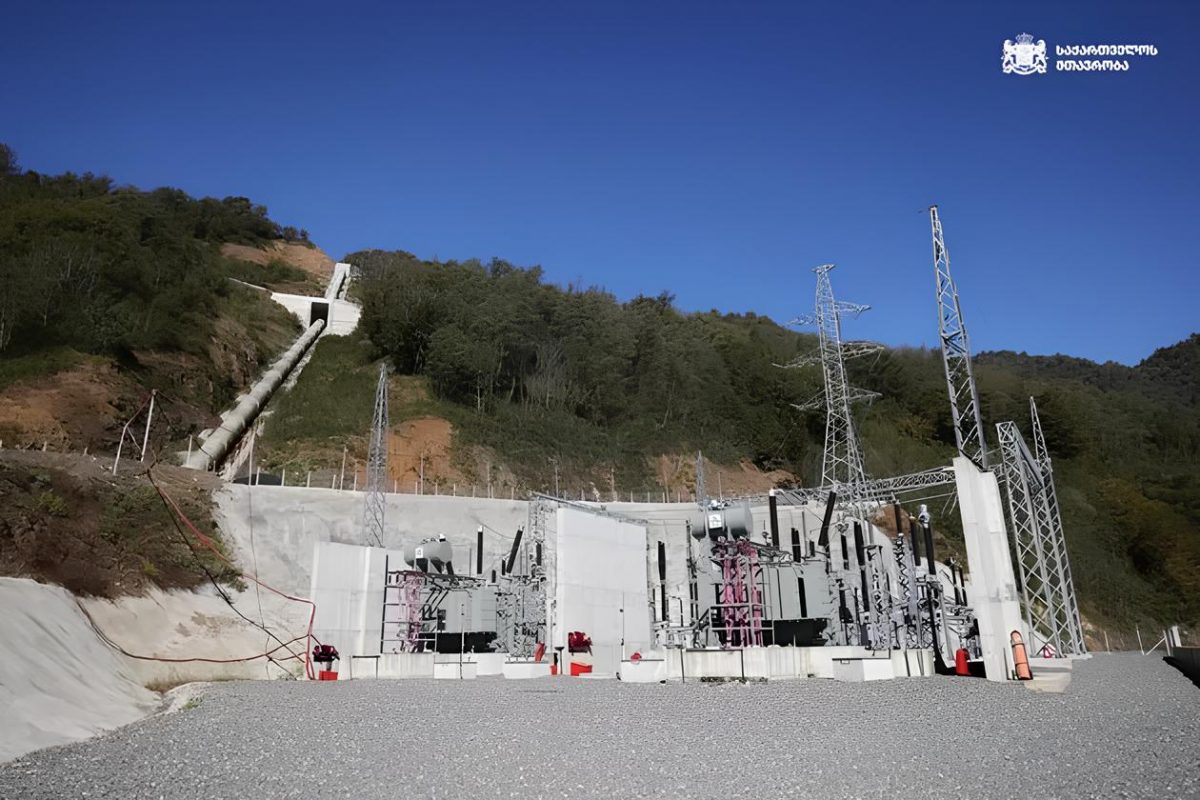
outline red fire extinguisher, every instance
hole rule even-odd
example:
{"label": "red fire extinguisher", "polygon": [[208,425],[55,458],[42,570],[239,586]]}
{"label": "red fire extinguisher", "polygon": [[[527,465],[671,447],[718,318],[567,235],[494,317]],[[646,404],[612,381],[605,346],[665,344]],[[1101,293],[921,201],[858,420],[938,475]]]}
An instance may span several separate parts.
{"label": "red fire extinguisher", "polygon": [[965,648],[959,648],[955,654],[955,674],[959,676],[970,676],[968,652]]}

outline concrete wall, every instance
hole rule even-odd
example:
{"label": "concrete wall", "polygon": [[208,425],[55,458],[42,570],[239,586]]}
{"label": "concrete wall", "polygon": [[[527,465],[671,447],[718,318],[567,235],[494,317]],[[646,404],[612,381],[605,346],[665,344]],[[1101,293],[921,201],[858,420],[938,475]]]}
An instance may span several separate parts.
{"label": "concrete wall", "polygon": [[[254,486],[227,484],[214,494],[216,522],[243,567],[257,563],[260,577],[284,590],[306,594],[312,589],[311,565],[315,542],[329,542],[352,545],[367,545],[362,521],[366,493],[301,487]],[[477,526],[485,526],[485,570],[499,569],[500,560],[507,554],[517,527],[526,524],[527,504],[522,501],[423,495],[388,494],[386,500],[384,548],[400,552],[404,545],[432,536],[445,535],[452,549],[456,571],[463,575],[472,570]]]}
{"label": "concrete wall", "polygon": [[302,324],[307,325],[311,324],[311,310],[313,302],[328,303],[328,317],[323,336],[328,334],[342,336],[351,334],[357,326],[361,313],[361,307],[356,303],[339,298],[349,283],[351,275],[351,265],[339,261],[336,265],[322,297],[276,292],[271,293],[272,299],[282,305],[299,318]]}
{"label": "concrete wall", "polygon": [[361,307],[355,303],[343,300],[329,300],[325,298],[277,292],[272,292],[271,299],[282,305],[299,319],[303,325],[311,324],[313,302],[328,304],[328,314],[327,323],[322,335],[334,335],[343,336],[352,333],[356,327],[361,316]]}
{"label": "concrete wall", "polygon": [[385,570],[405,567],[401,551],[319,541],[313,544],[311,586],[308,596],[316,603],[314,634],[320,641],[335,645],[344,659],[353,655],[371,655],[380,653]]}
{"label": "concrete wall", "polygon": [[581,630],[591,637],[594,673],[615,675],[624,656],[635,651],[650,649],[652,641],[647,589],[646,527],[571,508],[559,508],[556,513],[552,627],[552,640],[555,647],[566,647],[568,632]]}
{"label": "concrete wall", "polygon": [[[256,563],[261,577],[282,589],[306,595],[312,590],[311,566],[315,542],[366,545],[362,527],[365,493],[321,488],[226,485],[215,494],[215,518],[240,563],[249,567]],[[393,551],[430,536],[445,535],[450,543],[457,573],[474,574],[477,526],[484,526],[485,574],[497,569],[507,554],[517,527],[527,525],[528,505],[525,501],[433,495],[387,494],[385,547]],[[644,610],[656,620],[662,613],[657,574],[657,541],[666,545],[668,610],[671,623],[690,622],[687,564],[689,549],[701,553],[688,534],[686,524],[695,507],[693,503],[666,504],[610,503],[587,505],[632,518],[647,528],[646,564],[654,564],[654,570],[644,570],[642,581],[652,583],[655,607]],[[796,526],[806,551],[808,541],[815,541],[820,526],[817,508],[780,508],[781,543],[790,546],[790,528]],[[766,505],[752,508],[756,538],[762,540],[767,518]],[[894,570],[890,541],[880,533],[868,531],[883,547],[883,563],[890,572]],[[552,515],[546,542],[546,557],[553,566],[556,520]],[[940,575],[949,591],[948,573]],[[841,547],[837,536],[833,537],[835,549]]]}
{"label": "concrete wall", "polygon": [[1019,631],[1028,643],[1029,639],[1022,619],[998,484],[994,473],[981,471],[968,459],[960,456],[954,459],[954,465],[960,512],[968,556],[969,578],[967,585],[967,598],[979,621],[981,647],[988,681],[1006,681],[1011,670],[1009,636],[1012,631]]}

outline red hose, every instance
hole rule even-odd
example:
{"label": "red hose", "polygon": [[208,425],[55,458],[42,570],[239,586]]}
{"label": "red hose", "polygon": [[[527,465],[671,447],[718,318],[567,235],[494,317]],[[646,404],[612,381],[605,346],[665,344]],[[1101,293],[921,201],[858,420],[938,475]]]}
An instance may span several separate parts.
{"label": "red hose", "polygon": [[[240,663],[256,660],[263,658],[268,658],[278,651],[307,637],[299,636],[266,652],[246,657],[239,658],[219,659],[199,657],[183,658],[175,658],[155,656],[145,656],[129,652],[105,634],[84,606],[76,598],[76,603],[97,635],[108,645],[129,658],[139,660],[172,663],[191,663],[195,662],[219,664]],[[297,659],[300,657],[289,650],[289,655],[281,660]]]}

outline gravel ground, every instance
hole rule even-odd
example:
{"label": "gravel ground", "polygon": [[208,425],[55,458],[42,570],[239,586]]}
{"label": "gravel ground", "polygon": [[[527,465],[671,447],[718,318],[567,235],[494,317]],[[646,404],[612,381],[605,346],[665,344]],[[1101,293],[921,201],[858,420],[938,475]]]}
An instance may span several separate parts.
{"label": "gravel ground", "polygon": [[98,739],[36,752],[0,768],[0,798],[88,798],[553,797],[591,798],[668,797],[971,798],[1200,797],[1200,690],[1156,657],[1102,654],[1076,665],[1069,690],[1057,696],[972,679],[926,678],[853,685],[820,680],[758,684],[627,685],[599,680],[356,681],[335,684],[245,682],[211,685],[197,706],[137,723]]}

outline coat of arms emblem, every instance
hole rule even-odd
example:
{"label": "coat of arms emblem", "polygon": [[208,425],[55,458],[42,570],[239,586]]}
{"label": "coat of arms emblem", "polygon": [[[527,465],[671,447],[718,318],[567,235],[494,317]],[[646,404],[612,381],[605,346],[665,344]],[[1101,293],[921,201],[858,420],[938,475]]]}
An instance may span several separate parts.
{"label": "coat of arms emblem", "polygon": [[1016,41],[1005,40],[1003,46],[1002,70],[1005,74],[1012,73],[1020,75],[1027,75],[1035,73],[1046,73],[1047,69],[1046,40],[1040,39],[1035,42],[1033,36],[1027,33],[1022,33],[1016,37]]}

